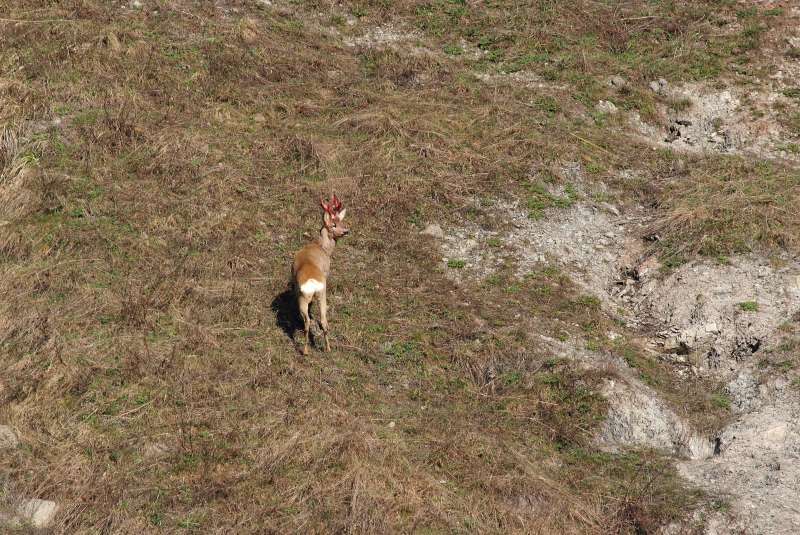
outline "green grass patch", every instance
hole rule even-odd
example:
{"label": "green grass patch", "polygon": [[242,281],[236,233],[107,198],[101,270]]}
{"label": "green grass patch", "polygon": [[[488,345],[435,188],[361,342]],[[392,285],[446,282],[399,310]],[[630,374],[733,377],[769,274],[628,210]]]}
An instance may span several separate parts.
{"label": "green grass patch", "polygon": [[740,310],[747,312],[757,312],[759,309],[759,304],[755,301],[747,301],[739,303]]}

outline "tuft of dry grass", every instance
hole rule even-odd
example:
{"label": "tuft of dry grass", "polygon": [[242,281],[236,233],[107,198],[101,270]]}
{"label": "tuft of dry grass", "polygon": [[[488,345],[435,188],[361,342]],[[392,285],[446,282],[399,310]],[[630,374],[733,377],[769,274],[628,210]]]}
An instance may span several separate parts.
{"label": "tuft of dry grass", "polygon": [[736,157],[695,163],[688,177],[670,184],[661,195],[663,217],[648,231],[665,237],[661,245],[665,256],[673,261],[690,258],[695,254],[717,256],[773,249],[782,249],[795,253],[800,250],[800,217],[795,208],[800,201],[800,173],[766,162],[747,162]]}

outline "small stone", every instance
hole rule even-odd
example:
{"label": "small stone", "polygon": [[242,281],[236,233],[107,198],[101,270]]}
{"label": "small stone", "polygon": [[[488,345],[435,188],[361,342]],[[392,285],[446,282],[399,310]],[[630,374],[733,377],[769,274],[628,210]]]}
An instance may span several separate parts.
{"label": "small stone", "polygon": [[704,327],[705,332],[710,333],[714,333],[719,332],[719,330],[716,323],[714,322],[708,322]]}
{"label": "small stone", "polygon": [[142,8],[143,6],[142,2],[139,0],[132,0],[129,5],[130,5],[131,8],[136,9]]}
{"label": "small stone", "polygon": [[618,208],[611,204],[606,202],[602,202],[601,204],[600,202],[600,207],[606,211],[618,217],[621,215],[621,214]]}
{"label": "small stone", "polygon": [[433,223],[435,224],[430,224],[425,227],[425,229],[420,232],[420,234],[427,235],[431,236],[437,239],[443,239],[445,236],[443,231],[440,225]]}
{"label": "small stone", "polygon": [[396,425],[397,424],[393,421],[391,421],[390,423],[389,421],[388,427],[390,428],[394,428]]}
{"label": "small stone", "polygon": [[608,86],[619,90],[627,87],[627,81],[621,76],[617,75],[613,75],[608,78],[607,83]]}
{"label": "small stone", "polygon": [[0,449],[7,449],[14,448],[19,445],[19,440],[16,434],[12,428],[8,426],[4,425],[0,425]]}
{"label": "small stone", "polygon": [[17,514],[21,520],[29,523],[35,528],[40,529],[49,526],[56,514],[58,507],[56,503],[48,500],[32,499],[28,499],[21,502],[17,509]]}
{"label": "small stone", "polygon": [[662,78],[657,80],[651,81],[649,84],[649,88],[654,92],[659,94],[663,94],[666,89],[668,84],[665,79]]}
{"label": "small stone", "polygon": [[599,112],[608,114],[613,115],[617,113],[618,109],[616,105],[612,102],[604,100],[600,100],[596,106],[596,110]]}
{"label": "small stone", "polygon": [[266,121],[266,117],[262,114],[259,113],[259,114],[254,115],[253,118],[254,122],[259,123],[263,123]]}

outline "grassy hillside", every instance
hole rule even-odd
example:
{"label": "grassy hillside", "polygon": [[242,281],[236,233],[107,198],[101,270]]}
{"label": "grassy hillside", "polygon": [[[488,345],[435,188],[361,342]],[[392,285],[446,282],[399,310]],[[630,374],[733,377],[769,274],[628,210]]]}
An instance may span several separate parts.
{"label": "grassy hillside", "polygon": [[[0,2],[0,122],[0,421],[19,429],[23,445],[0,458],[5,495],[55,499],[61,506],[55,533],[203,532],[646,533],[711,499],[685,487],[667,460],[652,452],[602,453],[592,446],[591,436],[605,413],[596,387],[604,374],[579,370],[545,350],[538,333],[625,355],[667,394],[687,400],[696,418],[710,425],[722,415],[706,385],[686,385],[639,353],[630,335],[555,267],[546,265],[517,282],[509,265],[491,283],[454,285],[445,275],[434,242],[418,233],[429,222],[482,221],[473,201],[515,196],[536,210],[556,205],[531,178],[538,170],[562,186],[558,163],[579,161],[592,179],[612,184],[616,202],[645,202],[662,209],[665,243],[692,242],[679,254],[723,254],[738,249],[718,212],[698,210],[705,187],[678,201],[673,193],[677,156],[627,137],[617,118],[596,112],[594,103],[613,94],[621,107],[652,117],[657,96],[646,88],[650,79],[709,80],[756,64],[760,35],[778,20],[765,10],[747,12],[731,1],[667,2],[521,1],[286,2],[142,0],[142,7],[96,0]],[[337,247],[329,292],[333,351],[301,358],[285,331],[293,320],[285,291],[291,255],[319,226],[318,197],[334,190],[346,202],[353,234]],[[796,247],[796,220],[785,214],[786,227],[765,235],[758,210],[746,226],[756,243]],[[719,176],[721,166],[740,179],[751,171],[737,161],[701,159],[688,180]],[[369,46],[371,27],[403,34],[397,46]],[[765,187],[797,192],[797,181],[781,172]],[[606,83],[610,75],[622,75],[630,86],[620,94]],[[638,168],[640,180],[620,180],[620,169]],[[624,336],[612,343],[605,333],[612,328]]]}

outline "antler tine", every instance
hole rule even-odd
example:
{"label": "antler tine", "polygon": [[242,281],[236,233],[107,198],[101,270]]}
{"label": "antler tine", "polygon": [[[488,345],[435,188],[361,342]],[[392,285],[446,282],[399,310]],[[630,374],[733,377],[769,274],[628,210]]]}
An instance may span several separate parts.
{"label": "antler tine", "polygon": [[335,212],[339,212],[340,211],[342,207],[342,203],[341,202],[338,198],[334,192],[333,194],[332,203],[332,207]]}
{"label": "antler tine", "polygon": [[332,210],[330,204],[325,202],[324,198],[320,197],[320,204],[324,211],[330,214],[332,214]]}

